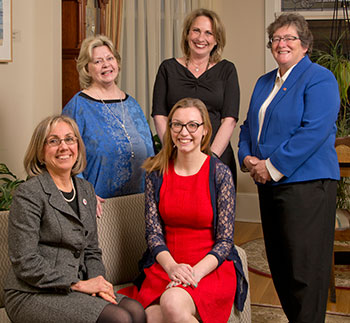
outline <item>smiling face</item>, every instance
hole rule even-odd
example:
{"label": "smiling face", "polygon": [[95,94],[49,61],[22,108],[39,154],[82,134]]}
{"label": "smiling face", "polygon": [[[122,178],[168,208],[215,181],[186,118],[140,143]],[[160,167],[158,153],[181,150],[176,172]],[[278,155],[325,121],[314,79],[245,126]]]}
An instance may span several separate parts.
{"label": "smiling face", "polygon": [[209,57],[212,50],[217,43],[212,29],[212,22],[208,17],[204,16],[198,16],[193,22],[190,28],[187,38],[188,43],[190,50],[190,54],[203,57],[207,56]]}
{"label": "smiling face", "polygon": [[[66,173],[70,174],[71,170],[77,159],[78,155],[78,143],[76,142],[71,145],[67,145],[65,141],[61,141],[61,143],[57,146],[50,146],[47,142],[44,146],[43,157],[43,161],[45,162],[46,168],[53,178],[56,175],[62,175]],[[67,122],[60,121],[52,127],[46,139],[46,142],[52,138],[62,139],[70,137],[75,138],[74,132],[72,128]]]}
{"label": "smiling face", "polygon": [[[201,151],[201,146],[202,138],[206,135],[207,131],[204,127],[204,125],[198,127],[197,131],[193,133],[189,132],[186,127],[182,127],[182,129],[178,134],[171,129],[171,137],[173,142],[177,148],[179,153],[189,153],[193,152],[197,153]],[[195,107],[188,107],[186,108],[178,108],[174,113],[172,117],[171,122],[177,122],[182,124],[186,124],[190,122],[201,124],[203,121],[200,111]]]}
{"label": "smiling face", "polygon": [[[299,62],[305,55],[308,49],[303,47],[300,40],[299,39],[295,40],[286,42],[285,39],[275,43],[272,43],[271,51],[274,58],[278,64],[280,69],[281,75],[282,75],[291,67]],[[276,30],[272,37],[281,37],[292,36],[299,37],[296,28],[292,25],[284,26]]]}
{"label": "smiling face", "polygon": [[113,54],[108,47],[104,45],[104,46],[95,47],[92,51],[92,56],[91,60],[88,64],[88,68],[89,74],[92,79],[92,83],[99,84],[109,84],[114,82],[118,75],[119,69],[117,61]]}

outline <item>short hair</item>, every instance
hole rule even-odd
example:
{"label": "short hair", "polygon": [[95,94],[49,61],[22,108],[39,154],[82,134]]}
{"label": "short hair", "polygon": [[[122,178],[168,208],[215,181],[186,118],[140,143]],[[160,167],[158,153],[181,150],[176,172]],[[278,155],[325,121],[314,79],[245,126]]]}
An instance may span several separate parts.
{"label": "short hair", "polygon": [[85,147],[82,139],[80,135],[79,129],[75,121],[69,117],[64,115],[55,115],[46,118],[39,123],[35,129],[32,136],[24,158],[24,167],[28,176],[33,177],[43,173],[46,168],[44,161],[44,147],[46,139],[52,128],[60,122],[64,122],[71,126],[73,130],[74,134],[78,140],[78,154],[77,159],[71,171],[72,175],[76,175],[80,173],[85,169],[86,165],[86,156]]}
{"label": "short hair", "polygon": [[206,9],[200,8],[202,9],[197,9],[188,14],[184,21],[183,28],[181,44],[182,51],[186,58],[189,58],[190,54],[190,48],[188,42],[187,37],[190,31],[190,29],[194,21],[198,17],[203,16],[207,17],[211,20],[212,24],[213,34],[217,43],[212,50],[210,54],[210,62],[216,63],[220,61],[223,50],[226,44],[226,37],[225,28],[218,15],[213,11]]}
{"label": "short hair", "polygon": [[313,42],[313,36],[310,30],[307,22],[303,16],[299,14],[295,13],[290,13],[286,14],[282,14],[278,17],[268,26],[267,31],[269,39],[267,46],[268,49],[272,47],[271,39],[276,31],[280,28],[286,26],[291,26],[291,25],[295,27],[301,42],[302,47],[308,49],[307,53],[309,54],[312,52]]}
{"label": "short hair", "polygon": [[[107,37],[103,35],[92,36],[87,38],[83,40],[77,61],[77,69],[79,76],[79,81],[81,89],[86,89],[91,86],[92,82],[92,78],[89,74],[88,67],[88,63],[92,61],[92,53],[94,48],[102,46],[107,46],[110,50],[117,61],[119,70],[120,72],[121,64],[121,58],[112,41]],[[118,76],[115,80],[116,84],[118,80]]]}
{"label": "short hair", "polygon": [[155,156],[149,158],[144,162],[143,167],[149,172],[156,170],[160,171],[162,173],[168,171],[169,161],[175,159],[177,155],[177,150],[171,137],[171,133],[170,124],[172,120],[173,115],[178,109],[185,108],[190,108],[194,107],[198,109],[201,115],[204,129],[208,132],[203,136],[200,149],[204,153],[210,155],[211,153],[210,143],[212,132],[212,128],[208,111],[204,103],[200,99],[192,98],[183,98],[176,103],[171,110],[168,116],[168,121],[166,127],[166,131],[164,136],[163,145],[161,151]]}

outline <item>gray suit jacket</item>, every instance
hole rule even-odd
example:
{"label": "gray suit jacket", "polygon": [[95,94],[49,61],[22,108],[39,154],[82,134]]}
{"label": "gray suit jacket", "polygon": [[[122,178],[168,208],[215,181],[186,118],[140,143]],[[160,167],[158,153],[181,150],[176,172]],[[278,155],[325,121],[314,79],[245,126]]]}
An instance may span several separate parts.
{"label": "gray suit jacket", "polygon": [[96,199],[93,186],[85,180],[76,177],[75,180],[80,218],[75,213],[61,195],[48,172],[42,174],[32,178],[19,186],[16,191],[10,211],[9,220],[9,255],[12,265],[5,284],[5,290],[11,289],[29,292],[69,292],[71,284],[83,279],[87,279],[106,274],[98,244],[96,217]]}

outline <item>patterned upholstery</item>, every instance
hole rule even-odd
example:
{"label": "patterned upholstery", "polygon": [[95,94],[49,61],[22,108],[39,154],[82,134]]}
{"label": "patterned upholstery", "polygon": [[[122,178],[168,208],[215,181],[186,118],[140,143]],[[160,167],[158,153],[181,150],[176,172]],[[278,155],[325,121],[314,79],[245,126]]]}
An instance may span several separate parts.
{"label": "patterned upholstery", "polygon": [[[102,255],[106,270],[107,279],[115,285],[117,290],[137,277],[138,269],[137,263],[146,248],[144,222],[144,194],[131,195],[108,199],[103,205],[103,217],[97,220],[100,246],[102,250]],[[0,212],[0,323],[5,323],[10,322],[7,317],[4,307],[3,296],[3,288],[4,280],[10,264],[8,259],[7,242],[7,228],[8,212]],[[241,313],[233,309],[228,323],[251,323],[250,297],[248,292],[247,300],[245,304],[244,311]],[[237,247],[238,252],[242,261],[246,277],[248,277],[247,257],[243,249]]]}
{"label": "patterned upholstery", "polygon": [[[244,308],[242,312],[237,311],[237,310],[234,306],[232,309],[231,315],[228,321],[228,323],[251,323],[251,311],[250,294],[250,290],[248,287],[248,292],[246,302],[245,300]],[[241,248],[237,246],[236,247],[239,255],[242,262],[244,273],[247,280],[249,279],[248,272],[248,268],[247,257],[245,251]]]}
{"label": "patterned upholstery", "polygon": [[[122,284],[132,281],[136,276],[138,272],[137,263],[145,249],[146,245],[144,234],[144,194],[135,194],[137,195],[126,196],[117,198],[107,199],[103,206],[103,216],[98,221],[99,236],[100,246],[103,251],[103,260],[105,264],[107,272],[107,278],[114,284]],[[236,323],[240,322],[251,323],[250,296],[249,291],[243,312],[239,312],[233,307],[228,323]],[[244,250],[236,246],[238,252],[241,259],[246,277],[248,277],[248,271],[247,258]],[[118,290],[122,286],[117,286]]]}
{"label": "patterned upholstery", "polygon": [[144,194],[134,194],[136,195],[123,196],[116,198],[107,199],[103,206],[103,214],[101,218],[97,220],[98,226],[99,241],[102,252],[103,261],[106,268],[106,276],[107,280],[114,284],[121,284],[132,281],[136,276],[138,272],[138,262],[146,248],[144,218]]}
{"label": "patterned upholstery", "polygon": [[0,214],[0,322],[5,323],[10,322],[6,314],[4,307],[4,289],[3,291],[4,284],[4,280],[10,267],[10,263],[8,255],[8,243],[7,245],[8,237],[8,211],[1,211]]}

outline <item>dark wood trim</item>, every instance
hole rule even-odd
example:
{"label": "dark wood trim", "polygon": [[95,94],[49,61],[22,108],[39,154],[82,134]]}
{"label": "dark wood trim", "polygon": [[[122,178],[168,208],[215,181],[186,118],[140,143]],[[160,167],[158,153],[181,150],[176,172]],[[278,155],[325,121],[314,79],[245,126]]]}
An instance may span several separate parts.
{"label": "dark wood trim", "polygon": [[106,34],[106,6],[109,2],[109,0],[98,0],[98,2],[100,10],[100,33],[104,35]]}
{"label": "dark wood trim", "polygon": [[78,26],[79,30],[78,39],[78,48],[80,48],[82,42],[86,35],[86,10],[87,0],[77,0],[79,5],[79,19]]}

